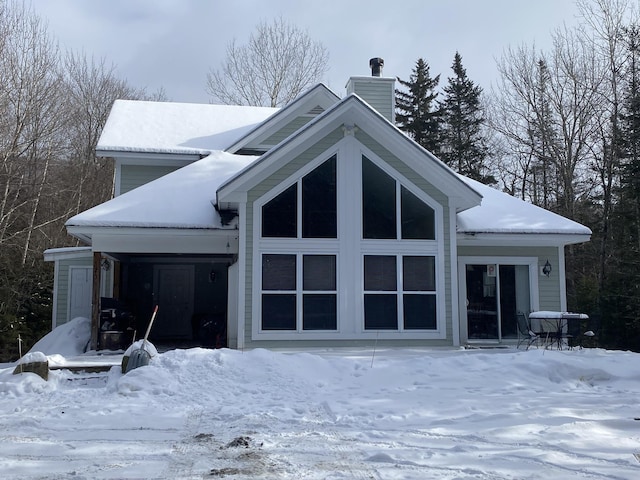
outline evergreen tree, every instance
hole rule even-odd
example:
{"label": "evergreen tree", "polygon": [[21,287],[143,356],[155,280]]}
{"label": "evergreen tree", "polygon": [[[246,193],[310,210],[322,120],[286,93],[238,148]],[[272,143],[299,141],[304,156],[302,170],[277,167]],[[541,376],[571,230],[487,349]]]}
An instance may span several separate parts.
{"label": "evergreen tree", "polygon": [[628,57],[625,92],[619,117],[620,132],[618,144],[610,147],[619,149],[621,162],[619,168],[620,181],[616,193],[611,224],[612,253],[608,260],[609,268],[601,292],[603,307],[607,312],[606,325],[609,335],[616,337],[619,348],[638,349],[637,339],[635,345],[629,340],[640,338],[640,320],[638,313],[640,306],[640,62],[640,26],[630,26],[625,31],[625,43]]}
{"label": "evergreen tree", "polygon": [[531,166],[532,189],[531,194],[533,203],[547,209],[552,209],[552,192],[557,192],[561,190],[558,184],[554,156],[556,148],[557,136],[554,129],[553,120],[553,114],[551,110],[548,89],[551,80],[546,62],[540,58],[536,65],[536,76],[533,84],[531,100],[533,107],[528,120],[529,126],[528,134],[530,138],[531,150],[534,159]]}
{"label": "evergreen tree", "polygon": [[435,90],[439,83],[440,75],[431,78],[428,64],[421,57],[417,62],[408,81],[396,79],[407,91],[396,89],[396,122],[399,128],[408,133],[411,138],[434,154],[438,156],[440,141],[439,135],[440,127],[440,112],[436,100],[438,94]]}
{"label": "evergreen tree", "polygon": [[456,51],[452,67],[454,76],[448,78],[448,84],[444,87],[445,97],[441,104],[442,118],[442,142],[440,156],[442,160],[459,173],[483,183],[490,184],[496,183],[495,178],[489,174],[485,161],[488,154],[488,150],[482,128],[485,119],[480,100],[482,89],[467,77],[466,71],[462,64],[462,56]]}

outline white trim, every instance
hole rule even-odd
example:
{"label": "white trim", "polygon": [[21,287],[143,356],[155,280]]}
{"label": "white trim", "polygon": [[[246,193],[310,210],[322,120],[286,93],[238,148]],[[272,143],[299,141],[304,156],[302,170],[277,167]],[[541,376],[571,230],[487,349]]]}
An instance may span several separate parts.
{"label": "white trim", "polygon": [[52,311],[51,326],[51,330],[55,329],[57,325],[58,303],[59,285],[60,271],[60,267],[59,260],[54,261],[54,282],[52,295],[53,295]]}
{"label": "white trim", "polygon": [[466,299],[466,293],[467,289],[466,280],[466,266],[470,264],[477,265],[491,264],[502,265],[528,265],[529,272],[530,307],[532,311],[539,310],[539,292],[538,271],[539,257],[534,257],[524,256],[520,257],[516,256],[460,256],[458,259],[458,272],[459,292],[458,303],[460,312],[458,320],[460,331],[460,342],[468,342],[468,325]]}
{"label": "white trim", "polygon": [[[249,132],[236,141],[225,150],[231,153],[235,153],[239,150],[247,147],[254,142],[261,142],[258,147],[262,146],[264,141],[297,117],[308,116],[309,109],[319,106],[325,110],[341,100],[336,94],[323,84],[318,84],[300,96],[291,103],[277,111]],[[270,149],[273,145],[267,145]]]}
{"label": "white trim", "polygon": [[217,191],[217,202],[233,201],[237,192],[246,192],[253,188],[283,165],[290,161],[311,142],[345,125],[353,125],[373,138],[383,143],[388,150],[424,178],[429,178],[442,190],[458,198],[457,205],[460,209],[470,208],[481,203],[482,196],[475,190],[460,179],[450,168],[412,140],[356,95],[352,94],[345,98],[321,115],[314,119],[239,173],[222,184]]}
{"label": "white trim", "polygon": [[582,243],[589,241],[591,235],[578,234],[519,232],[509,232],[497,233],[457,233],[457,245],[466,247],[483,246],[561,246]]}
{"label": "white trim", "polygon": [[[244,202],[239,205],[239,218],[243,220],[244,224],[239,232],[239,242],[238,251],[243,253],[238,255],[238,293],[237,297],[238,303],[238,314],[237,318],[238,324],[238,337],[237,348],[243,351],[245,344],[246,312],[246,268],[247,234],[246,221],[247,223],[247,204]],[[255,253],[254,253],[253,263],[255,264]],[[255,285],[255,276],[252,281]],[[255,207],[254,209],[254,220],[255,218]],[[254,231],[254,239],[255,237],[255,229]]]}
{"label": "white trim", "polygon": [[452,336],[453,346],[461,346],[460,312],[458,299],[460,294],[459,287],[459,278],[456,229],[456,217],[455,208],[449,204],[449,222],[450,267],[450,280],[451,298],[450,302],[451,314]]}
{"label": "white trim", "polygon": [[558,266],[559,284],[560,306],[560,311],[567,312],[566,283],[566,273],[565,256],[564,247],[560,246],[562,247],[558,247]]}
{"label": "white trim", "polygon": [[211,154],[212,150],[204,149],[187,149],[179,151],[155,151],[151,149],[145,150],[121,150],[112,148],[102,149],[96,147],[96,155],[100,157],[112,158],[117,162],[124,164],[135,165],[148,165],[152,166],[165,165],[173,165],[177,166],[186,164],[197,160]]}
{"label": "white trim", "polygon": [[46,261],[56,261],[64,259],[87,258],[91,258],[92,256],[91,247],[86,246],[84,247],[64,247],[58,248],[48,249],[43,252],[45,262]]}
{"label": "white trim", "polygon": [[[446,339],[447,319],[446,284],[444,249],[444,207],[352,136],[348,135],[306,164],[256,200],[253,204],[253,231],[252,340],[313,340],[336,339]],[[326,254],[337,255],[337,288],[338,322],[336,331],[301,331],[302,320],[297,315],[297,331],[283,331],[261,330],[261,288],[262,254],[281,253],[295,254],[299,265],[302,254]],[[364,329],[364,308],[363,257],[370,254],[394,255],[401,260],[402,256],[415,255],[436,257],[436,330],[415,330],[373,331]],[[336,154],[338,209],[337,239],[302,239],[300,234],[302,209],[298,207],[298,238],[261,238],[261,211],[263,206],[295,183],[301,185],[301,179],[319,165]],[[362,238],[362,213],[361,168],[363,155],[395,179],[397,196],[401,185],[434,210],[435,240],[374,240]],[[300,201],[300,187],[297,187],[297,197]],[[300,295],[302,290],[296,289],[296,295]],[[402,203],[396,202],[399,210]]]}
{"label": "white trim", "polygon": [[[95,227],[88,229],[78,227],[85,232],[88,232],[91,236],[93,251],[117,253],[186,253],[209,254],[238,253],[238,231],[234,229],[183,229],[139,228]],[[68,227],[69,233],[74,234],[74,227]],[[230,249],[225,248],[228,241]]]}

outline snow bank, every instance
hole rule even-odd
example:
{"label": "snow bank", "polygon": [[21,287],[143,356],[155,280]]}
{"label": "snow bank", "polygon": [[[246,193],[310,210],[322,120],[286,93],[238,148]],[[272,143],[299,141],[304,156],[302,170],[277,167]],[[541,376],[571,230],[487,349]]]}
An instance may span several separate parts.
{"label": "snow bank", "polygon": [[169,351],[153,357],[149,364],[123,375],[117,367],[101,377],[75,376],[66,370],[51,371],[49,383],[34,376],[13,376],[0,369],[0,421],[6,441],[0,451],[0,470],[5,478],[38,479],[46,472],[47,478],[76,478],[78,471],[86,478],[201,478],[226,474],[240,478],[324,479],[353,478],[415,479],[588,478],[637,479],[638,463],[632,454],[640,450],[637,400],[640,395],[639,354],[592,349],[564,351],[382,349],[338,350],[314,353],[279,353],[260,349],[246,351],[195,349]]}
{"label": "snow bank", "polygon": [[91,330],[91,323],[88,318],[78,317],[70,321],[57,327],[51,332],[38,341],[31,349],[30,352],[41,352],[47,355],[51,355],[58,354],[64,356],[75,356],[84,353],[90,340]]}

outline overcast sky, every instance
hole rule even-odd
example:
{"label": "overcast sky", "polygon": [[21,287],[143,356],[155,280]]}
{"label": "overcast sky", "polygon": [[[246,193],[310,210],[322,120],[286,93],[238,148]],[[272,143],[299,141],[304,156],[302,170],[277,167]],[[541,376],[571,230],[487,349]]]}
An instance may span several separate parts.
{"label": "overcast sky", "polygon": [[575,25],[577,9],[573,0],[305,0],[31,0],[36,13],[47,20],[50,32],[60,43],[61,47],[84,51],[87,55],[105,59],[117,67],[118,74],[135,87],[146,87],[150,94],[163,86],[169,100],[179,102],[210,102],[205,89],[206,75],[211,67],[218,68],[224,59],[226,45],[234,38],[243,45],[260,20],[270,21],[279,16],[308,32],[310,37],[323,43],[330,53],[329,69],[323,81],[339,95],[343,95],[347,79],[353,75],[370,75],[368,62],[371,57],[382,57],[385,61],[383,75],[408,79],[417,59],[422,57],[430,64],[432,77],[441,73],[441,86],[451,74],[450,69],[455,52],[460,52],[469,77],[488,91],[497,76],[496,61],[507,47],[533,43],[542,48],[550,47],[550,32],[564,24]]}

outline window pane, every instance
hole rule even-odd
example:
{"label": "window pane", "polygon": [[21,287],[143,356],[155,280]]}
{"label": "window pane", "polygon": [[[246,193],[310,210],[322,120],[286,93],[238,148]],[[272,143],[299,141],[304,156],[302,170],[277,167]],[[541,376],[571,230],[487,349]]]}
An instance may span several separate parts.
{"label": "window pane", "polygon": [[396,181],[364,156],[362,158],[363,226],[363,238],[372,239],[397,239],[396,224],[396,197],[395,191]]}
{"label": "window pane", "polygon": [[306,238],[337,238],[337,200],[336,177],[336,156],[333,157],[302,178],[302,236]]}
{"label": "window pane", "polygon": [[435,219],[434,210],[404,187],[401,187],[401,230],[403,239],[435,239]]}
{"label": "window pane", "polygon": [[335,294],[305,294],[303,297],[303,330],[337,330],[337,303]]}
{"label": "window pane", "polygon": [[372,256],[368,255],[364,257],[364,289],[370,291],[393,291],[397,290],[397,281],[396,256]]}
{"label": "window pane", "polygon": [[436,329],[436,295],[405,294],[403,297],[404,317],[404,328],[408,330],[413,329]]}
{"label": "window pane", "polygon": [[287,294],[283,295],[273,294],[262,294],[262,330],[296,330],[296,298],[295,294]]}
{"label": "window pane", "polygon": [[367,294],[364,299],[365,315],[365,329],[370,330],[379,330],[383,329],[390,330],[397,330],[398,326],[397,313],[397,295],[373,295]]}
{"label": "window pane", "polygon": [[403,256],[403,291],[435,291],[435,257],[425,256]]}
{"label": "window pane", "polygon": [[296,290],[296,255],[266,254],[262,256],[262,290]]}
{"label": "window pane", "polygon": [[297,184],[294,184],[262,207],[262,237],[282,237],[293,238],[297,237]]}
{"label": "window pane", "polygon": [[303,255],[303,290],[336,290],[336,257],[332,255]]}

